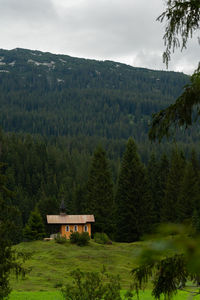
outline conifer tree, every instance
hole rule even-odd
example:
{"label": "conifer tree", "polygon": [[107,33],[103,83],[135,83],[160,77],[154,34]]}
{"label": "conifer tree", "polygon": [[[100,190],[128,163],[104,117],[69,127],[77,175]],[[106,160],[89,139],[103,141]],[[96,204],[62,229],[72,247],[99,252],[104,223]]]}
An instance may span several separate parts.
{"label": "conifer tree", "polygon": [[[197,177],[199,177],[200,175],[200,164],[197,157],[197,153],[196,153],[195,149],[192,149],[191,153],[191,157],[190,160],[192,164],[193,168],[194,171]],[[200,178],[199,179],[200,181]]]}
{"label": "conifer tree", "polygon": [[43,238],[45,234],[44,224],[43,223],[42,218],[38,210],[36,209],[33,211],[32,211],[30,215],[27,223],[24,229],[24,238],[26,238],[28,240],[39,240]]}
{"label": "conifer tree", "polygon": [[10,282],[10,275],[12,271],[18,275],[25,273],[25,269],[23,267],[21,259],[26,259],[26,255],[23,253],[17,253],[11,246],[16,242],[15,235],[17,235],[19,228],[18,223],[16,227],[16,216],[18,219],[19,212],[16,208],[12,206],[7,204],[9,197],[12,193],[11,191],[7,189],[6,184],[6,176],[3,174],[2,169],[5,165],[0,162],[0,300],[7,299],[10,292],[11,292]]}
{"label": "conifer tree", "polygon": [[185,159],[182,153],[183,152],[178,151],[178,149],[176,149],[172,151],[171,164],[169,171],[166,187],[164,200],[163,204],[162,213],[163,221],[172,222],[177,222],[179,218],[178,198],[179,198],[180,191],[183,177],[184,173],[185,163]]}
{"label": "conifer tree", "polygon": [[75,189],[73,197],[74,209],[74,213],[77,214],[84,214],[85,210],[86,212],[87,198],[87,189],[86,184],[82,184],[84,185],[77,185],[76,189]]}
{"label": "conifer tree", "polygon": [[198,175],[195,171],[194,166],[191,162],[188,162],[185,169],[184,175],[181,186],[180,191],[178,202],[179,217],[179,221],[182,222],[185,220],[191,220],[192,217],[195,210],[199,211],[200,195],[199,180]]}
{"label": "conifer tree", "polygon": [[149,163],[148,161],[147,171],[149,187],[149,190],[152,204],[153,214],[153,221],[154,223],[158,223],[160,222],[160,218],[162,202],[162,196],[161,183],[160,168],[159,164],[156,160],[155,154],[153,153],[150,158]]}
{"label": "conifer tree", "polygon": [[193,213],[191,222],[192,226],[199,235],[200,231],[200,213],[195,209]]}
{"label": "conifer tree", "polygon": [[163,154],[160,161],[159,166],[158,175],[159,173],[160,190],[161,203],[159,204],[161,205],[160,210],[160,220],[161,222],[165,219],[164,218],[162,214],[163,212],[164,200],[165,194],[167,181],[169,172],[169,161],[167,156],[165,155],[167,154]]}
{"label": "conifer tree", "polygon": [[87,202],[86,213],[94,214],[95,218],[94,230],[97,232],[104,232],[111,236],[113,232],[113,215],[114,211],[113,190],[113,184],[110,170],[108,162],[106,156],[106,152],[99,146],[95,151],[93,157],[90,170],[89,175],[87,186]]}
{"label": "conifer tree", "polygon": [[119,177],[117,190],[116,197],[116,204],[117,208],[116,217],[116,240],[124,242],[131,242],[139,239],[144,232],[148,229],[151,222],[152,216],[152,212],[149,194],[148,189],[147,177],[145,169],[139,158],[134,140],[131,137],[128,141],[125,152],[123,156]]}

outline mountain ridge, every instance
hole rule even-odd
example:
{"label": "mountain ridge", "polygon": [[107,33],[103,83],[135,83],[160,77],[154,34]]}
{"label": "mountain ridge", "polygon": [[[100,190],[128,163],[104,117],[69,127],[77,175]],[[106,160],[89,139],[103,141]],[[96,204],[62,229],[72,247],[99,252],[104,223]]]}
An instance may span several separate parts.
{"label": "mountain ridge", "polygon": [[35,55],[41,56],[46,55],[50,55],[62,57],[67,57],[72,59],[83,60],[93,62],[98,62],[103,63],[105,62],[116,63],[116,64],[128,67],[135,69],[146,70],[155,72],[159,71],[164,72],[168,72],[183,74],[187,76],[190,76],[183,72],[175,71],[162,70],[156,69],[151,69],[143,67],[137,67],[124,63],[118,61],[114,61],[107,59],[103,60],[97,59],[88,58],[71,56],[71,55],[60,53],[54,53],[47,51],[36,50],[24,48],[17,47],[9,50],[8,49],[0,48],[0,52],[12,52],[16,51],[25,52],[30,52],[30,54]]}

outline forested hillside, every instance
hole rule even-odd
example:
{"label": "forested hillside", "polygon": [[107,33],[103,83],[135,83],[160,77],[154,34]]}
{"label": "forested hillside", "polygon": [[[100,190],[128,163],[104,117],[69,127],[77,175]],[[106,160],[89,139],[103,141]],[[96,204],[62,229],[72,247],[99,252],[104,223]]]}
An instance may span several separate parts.
{"label": "forested hillside", "polygon": [[[10,51],[0,50],[0,126],[3,130],[0,135],[0,159],[2,163],[0,173],[0,189],[0,196],[8,204],[17,208],[14,221],[18,228],[17,233],[13,237],[13,243],[24,239],[23,229],[33,211],[37,208],[45,224],[46,214],[58,214],[61,200],[65,201],[68,213],[82,214],[89,213],[94,214],[96,219],[94,230],[105,232],[115,240],[129,242],[140,239],[142,235],[162,221],[180,222],[185,221],[192,223],[200,211],[199,204],[199,184],[200,180],[199,151],[195,153],[192,149],[199,149],[199,130],[197,126],[186,134],[180,129],[176,146],[166,141],[159,145],[152,145],[148,140],[147,132],[151,119],[151,114],[172,103],[189,81],[189,77],[181,73],[147,70],[109,61],[102,62],[21,49],[15,49]],[[190,198],[186,191],[190,190]],[[49,227],[45,228],[49,235]]]}
{"label": "forested hillside", "polygon": [[[31,213],[36,207],[40,213],[45,225],[46,221],[46,214],[54,214],[59,213],[60,202],[64,200],[68,213],[77,214],[94,213],[96,220],[94,230],[103,231],[116,240],[129,242],[140,239],[145,232],[149,232],[154,225],[163,221],[180,222],[184,221],[193,222],[197,228],[199,223],[200,167],[199,159],[194,151],[190,152],[187,160],[182,152],[175,147],[172,152],[160,155],[152,154],[146,165],[143,164],[137,150],[137,146],[131,138],[126,145],[116,143],[111,144],[106,153],[101,146],[97,147],[93,154],[87,149],[87,145],[76,142],[70,151],[67,145],[67,140],[57,139],[53,141],[40,137],[32,137],[31,135],[1,134],[0,138],[1,160],[3,164],[0,169],[0,197],[5,200],[7,204],[15,206],[18,210],[12,218],[18,227],[17,233],[12,236],[13,243],[23,239],[22,231]],[[111,149],[117,147],[118,155]],[[47,235],[52,228],[46,227]],[[6,187],[6,194],[2,189],[2,185]]]}
{"label": "forested hillside", "polygon": [[149,69],[136,68],[123,64],[110,61],[99,61],[76,58],[64,55],[58,55],[23,49],[15,49],[10,51],[0,50],[0,125],[5,131],[26,132],[51,136],[91,136],[104,137],[110,139],[126,139],[133,135],[137,142],[145,140],[152,113],[156,112],[173,102],[181,92],[184,86],[189,80],[188,76],[181,73],[147,70]]}

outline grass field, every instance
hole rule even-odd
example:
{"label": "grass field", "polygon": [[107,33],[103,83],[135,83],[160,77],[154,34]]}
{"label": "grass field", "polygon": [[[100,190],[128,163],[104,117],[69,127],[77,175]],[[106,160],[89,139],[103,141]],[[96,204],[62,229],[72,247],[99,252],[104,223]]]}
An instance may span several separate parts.
{"label": "grass field", "polygon": [[[16,280],[15,277],[11,278],[11,283],[13,291],[10,296],[10,300],[63,300],[62,295],[59,291],[62,285],[72,280],[70,274],[72,270],[79,268],[83,271],[100,271],[104,265],[110,274],[120,274],[122,289],[128,289],[131,282],[131,276],[130,272],[135,265],[136,267],[137,255],[144,243],[140,242],[127,244],[125,243],[114,243],[111,245],[101,245],[91,241],[89,245],[85,247],[79,247],[68,242],[64,245],[58,244],[53,241],[46,242],[42,241],[33,242],[21,243],[15,247],[19,250],[26,251],[32,253],[32,257],[26,262],[25,266],[31,268],[31,272],[27,275],[25,279]],[[187,299],[200,300],[200,296],[191,298],[188,298],[188,293],[179,292],[177,296],[173,299],[178,300],[185,300]],[[143,300],[152,300],[150,289],[142,293],[140,299]],[[122,296],[124,293],[122,290]]]}
{"label": "grass field", "polygon": [[[59,292],[52,291],[50,292],[12,292],[11,296],[10,296],[9,300],[64,300],[61,293]],[[174,300],[188,300],[190,299],[195,300],[199,300],[200,298],[200,296],[196,297],[191,297],[185,292],[180,292],[175,296]],[[143,300],[149,300],[153,299],[151,295],[151,291],[150,290],[146,290],[146,291],[141,293],[140,295],[140,299]],[[124,294],[123,290],[122,292],[122,296]],[[136,299],[136,297],[132,298],[135,299]],[[160,299],[163,300],[163,298]]]}
{"label": "grass field", "polygon": [[119,274],[121,279],[121,284],[122,288],[127,289],[131,282],[131,277],[130,273],[135,264],[135,260],[139,249],[141,248],[140,243],[133,243],[129,244],[115,243],[112,245],[101,245],[91,241],[88,247],[80,247],[69,243],[62,245],[63,244],[58,244],[53,241],[46,242],[42,241],[31,242],[18,244],[16,249],[25,251],[32,252],[32,257],[26,262],[26,266],[32,269],[25,279],[17,281],[13,278],[12,281],[12,286],[15,291],[54,291],[63,284],[71,281],[70,271],[79,268],[84,271],[100,271],[104,265],[108,272],[114,274]]}
{"label": "grass field", "polygon": [[10,297],[9,300],[63,300],[62,294],[59,292],[52,291],[50,292],[19,292],[13,291],[15,292],[12,292]]}

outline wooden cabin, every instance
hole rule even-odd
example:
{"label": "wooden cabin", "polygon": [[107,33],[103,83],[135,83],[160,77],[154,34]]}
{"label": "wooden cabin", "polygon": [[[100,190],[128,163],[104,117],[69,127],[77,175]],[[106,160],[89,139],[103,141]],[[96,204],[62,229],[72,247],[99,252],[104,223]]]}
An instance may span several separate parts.
{"label": "wooden cabin", "polygon": [[60,225],[60,235],[69,239],[72,232],[77,232],[81,233],[84,232],[88,232],[89,236],[91,236],[91,224],[95,222],[94,215],[67,215],[65,212],[65,208],[63,200],[60,207],[60,215],[47,215],[47,223],[50,224],[56,225]]}
{"label": "wooden cabin", "polygon": [[58,215],[47,215],[47,223],[50,224],[55,224],[60,225],[60,235],[69,239],[72,232],[77,232],[81,233],[84,232],[88,232],[89,236],[91,236],[91,224],[95,221],[94,219],[94,215],[72,215],[62,214]]}

